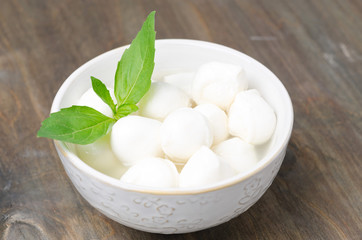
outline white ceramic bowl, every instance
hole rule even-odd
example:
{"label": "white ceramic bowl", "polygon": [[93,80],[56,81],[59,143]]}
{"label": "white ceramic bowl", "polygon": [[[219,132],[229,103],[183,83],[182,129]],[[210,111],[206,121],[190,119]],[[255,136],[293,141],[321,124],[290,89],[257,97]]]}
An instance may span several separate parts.
{"label": "white ceramic bowl", "polygon": [[[54,141],[57,150],[66,172],[79,193],[94,207],[108,217],[124,225],[143,231],[168,234],[192,232],[218,225],[230,220],[247,210],[261,197],[271,184],[281,165],[285,155],[293,124],[293,111],[290,98],[286,90],[278,78],[264,66],[252,58],[240,52],[227,47],[203,41],[168,39],[156,41],[156,49],[154,77],[159,77],[166,74],[181,71],[195,71],[201,64],[211,61],[220,61],[239,65],[244,67],[249,81],[249,87],[258,89],[262,95],[273,108],[277,116],[277,126],[268,150],[263,158],[254,168],[249,171],[213,185],[201,188],[179,189],[158,189],[129,185],[94,170],[77,157],[70,146],[58,141]],[[68,77],[59,90],[54,100],[51,111],[57,111],[62,108],[71,106],[91,86],[90,75],[95,76],[112,86],[117,63],[123,52],[129,46],[125,46],[105,53],[84,64]]]}

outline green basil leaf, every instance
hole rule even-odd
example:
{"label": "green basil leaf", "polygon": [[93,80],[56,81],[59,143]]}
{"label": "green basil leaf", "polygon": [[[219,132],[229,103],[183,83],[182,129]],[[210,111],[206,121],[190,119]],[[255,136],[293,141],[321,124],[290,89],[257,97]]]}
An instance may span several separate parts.
{"label": "green basil leaf", "polygon": [[116,112],[116,106],[114,103],[109,91],[105,85],[98,79],[92,76],[91,75],[92,87],[94,91],[102,100],[105,103],[112,109],[113,114],[117,113]]}
{"label": "green basil leaf", "polygon": [[40,129],[37,135],[39,137],[45,137],[67,142],[78,144],[89,144],[95,141],[99,138],[105,135],[116,120],[108,117],[92,108],[84,106],[74,106],[62,109],[58,112],[50,114],[50,117],[44,120]]}
{"label": "green basil leaf", "polygon": [[155,12],[153,11],[148,16],[141,29],[138,33],[136,37],[132,42],[129,48],[125,50],[118,64],[115,76],[115,95],[117,100],[118,106],[125,104],[136,104],[144,95],[149,90],[151,83],[151,77],[154,67],[155,43],[154,18]]}
{"label": "green basil leaf", "polygon": [[117,112],[114,117],[115,117],[116,121],[117,120],[130,114],[138,110],[138,106],[134,104],[123,104],[117,108]]}

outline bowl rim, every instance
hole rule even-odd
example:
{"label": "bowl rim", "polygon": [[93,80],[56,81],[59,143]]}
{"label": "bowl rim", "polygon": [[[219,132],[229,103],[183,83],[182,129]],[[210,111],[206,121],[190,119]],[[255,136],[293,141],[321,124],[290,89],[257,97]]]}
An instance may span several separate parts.
{"label": "bowl rim", "polygon": [[[204,46],[224,51],[230,54],[235,54],[240,55],[246,58],[254,64],[273,75],[276,79],[275,84],[279,85],[278,89],[283,92],[286,102],[287,115],[288,121],[286,126],[288,129],[281,144],[274,149],[277,149],[268,154],[267,154],[258,162],[257,166],[246,172],[237,174],[232,177],[208,186],[203,187],[183,188],[157,188],[134,185],[122,182],[117,179],[106,175],[94,169],[88,165],[79,158],[67,147],[65,143],[57,140],[53,140],[55,147],[72,165],[84,174],[103,183],[126,191],[159,195],[189,195],[198,194],[215,191],[221,189],[230,187],[239,183],[262,171],[265,168],[280,154],[287,145],[291,136],[294,119],[294,113],[291,99],[286,89],[278,77],[266,67],[258,61],[251,57],[237,50],[219,44],[206,41],[187,39],[156,39],[156,45],[169,44],[178,44],[200,46]],[[66,91],[72,82],[76,81],[78,74],[91,65],[100,61],[107,56],[115,52],[120,51],[129,47],[129,45],[125,45],[105,52],[93,58],[82,65],[73,72],[71,74],[63,83],[56,94],[51,107],[51,112],[58,111],[60,110],[60,103]]]}

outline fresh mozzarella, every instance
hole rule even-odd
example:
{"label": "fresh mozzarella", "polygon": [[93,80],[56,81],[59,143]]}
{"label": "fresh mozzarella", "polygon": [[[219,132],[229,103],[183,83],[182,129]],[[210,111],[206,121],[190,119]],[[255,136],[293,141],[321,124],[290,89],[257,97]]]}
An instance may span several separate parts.
{"label": "fresh mozzarella", "polygon": [[198,69],[194,78],[193,83],[192,90],[192,94],[193,98],[197,104],[207,103],[211,103],[216,105],[222,109],[227,110],[230,105],[233,101],[235,97],[238,92],[246,90],[248,84],[243,69],[240,67],[235,65],[217,62],[211,62],[203,65]]}
{"label": "fresh mozzarella", "polygon": [[215,183],[232,176],[235,174],[235,171],[225,162],[221,159],[213,152],[207,147],[203,146],[196,152],[192,156],[187,162],[182,170],[180,174],[180,187],[184,188],[191,187],[201,187],[209,185]]}
{"label": "fresh mozzarella", "polygon": [[137,185],[150,187],[165,188],[178,187],[178,181],[179,175],[177,170],[174,164],[170,160],[159,158],[146,158],[129,168],[126,173],[119,179],[123,182]]}
{"label": "fresh mozzarella", "polygon": [[162,82],[152,82],[150,89],[142,99],[139,104],[139,114],[142,116],[151,118],[156,119],[162,121],[170,113],[178,108],[187,107],[191,105],[190,99],[186,93],[180,89],[170,84]]}
{"label": "fresh mozzarella", "polygon": [[163,81],[172,85],[179,88],[185,92],[188,96],[192,96],[192,84],[194,77],[195,74],[192,72],[180,72],[182,73],[177,73],[165,76],[164,75]]}
{"label": "fresh mozzarella", "polygon": [[239,173],[247,171],[255,166],[258,161],[257,153],[254,146],[248,143],[237,137],[232,138],[220,143],[214,147],[213,146],[213,151],[222,159],[228,163],[235,171]]}
{"label": "fresh mozzarella", "polygon": [[214,145],[226,139],[227,139],[228,135],[229,135],[228,128],[228,120],[226,115],[225,112],[215,105],[211,104],[201,104],[194,108],[196,110],[200,112],[201,114],[205,116],[208,121],[210,126],[211,126],[214,138],[213,143]]}
{"label": "fresh mozzarella", "polygon": [[163,154],[160,143],[160,132],[161,122],[157,120],[147,118],[138,116],[127,116],[118,120],[114,125],[112,129],[111,136],[111,146],[113,151],[116,156],[124,165],[129,166],[136,164],[139,161],[145,158],[152,157],[161,157]]}
{"label": "fresh mozzarella", "polygon": [[171,113],[164,121],[161,127],[161,143],[163,151],[173,160],[176,162],[186,162],[200,147],[204,145],[208,147],[212,146],[213,138],[212,131],[206,118],[202,114],[195,110],[190,108],[181,108]]}
{"label": "fresh mozzarella", "polygon": [[256,94],[256,90],[249,90],[238,93],[233,103],[230,107],[228,115],[229,117],[229,130],[231,135],[240,137],[244,140],[249,143],[258,145],[264,143],[270,139],[274,131],[276,124],[276,116],[273,110],[265,100],[258,94]]}

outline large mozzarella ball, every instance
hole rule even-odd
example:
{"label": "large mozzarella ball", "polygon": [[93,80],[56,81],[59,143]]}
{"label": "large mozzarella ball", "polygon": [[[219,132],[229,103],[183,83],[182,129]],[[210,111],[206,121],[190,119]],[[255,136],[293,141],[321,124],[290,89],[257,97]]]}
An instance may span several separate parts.
{"label": "large mozzarella ball", "polygon": [[205,116],[209,123],[212,129],[214,139],[213,142],[214,145],[226,139],[227,139],[228,135],[229,135],[228,128],[228,120],[226,115],[225,112],[215,105],[213,104],[201,104],[194,108],[194,109],[198,111]]}
{"label": "large mozzarella ball", "polygon": [[116,158],[111,149],[110,144],[110,134],[105,135],[107,136],[102,137],[93,143],[86,145],[76,145],[76,151],[77,155],[80,159],[91,167],[100,172],[115,178],[119,179],[122,174],[126,171],[126,167],[122,165],[120,161]]}
{"label": "large mozzarella ball", "polygon": [[222,159],[228,163],[233,169],[239,173],[247,171],[255,166],[258,161],[257,153],[254,146],[248,143],[237,137],[232,138],[220,143],[214,147],[213,146],[213,151]]}
{"label": "large mozzarella ball", "polygon": [[189,96],[192,96],[192,84],[194,77],[195,74],[192,72],[180,72],[182,73],[177,73],[164,76],[163,81],[181,89],[182,90]]}
{"label": "large mozzarella ball", "polygon": [[152,187],[163,188],[178,187],[178,182],[179,174],[174,164],[170,160],[159,158],[146,158],[139,162],[135,165],[129,168],[126,173],[122,176],[120,180],[127,183],[143,186]]}
{"label": "large mozzarella ball", "polygon": [[227,163],[222,160],[213,152],[207,147],[203,146],[196,152],[192,156],[185,165],[180,174],[179,182],[180,186],[184,188],[189,187],[201,187],[209,185],[215,183],[232,176],[236,173]]}
{"label": "large mozzarella ball", "polygon": [[192,89],[192,94],[193,98],[197,104],[207,103],[211,103],[216,105],[222,109],[227,110],[230,105],[238,92],[242,91],[247,89],[247,79],[245,78],[245,74],[242,68],[235,65],[217,62],[211,62],[203,65],[198,69],[194,78]]}
{"label": "large mozzarella ball", "polygon": [[178,88],[170,84],[162,82],[152,82],[150,89],[147,93],[142,99],[139,104],[139,115],[155,119],[162,121],[168,114],[175,110],[183,107],[187,107],[191,105],[191,100],[185,92]]}
{"label": "large mozzarella ball", "polygon": [[256,94],[256,90],[247,90],[249,91],[240,92],[236,97],[233,103],[230,107],[228,115],[229,115],[229,130],[231,135],[237,136],[241,138],[247,142],[253,144],[262,144],[269,140],[273,134],[276,124],[276,116],[273,110],[265,100],[258,94]]}
{"label": "large mozzarella ball", "polygon": [[[92,108],[98,111],[107,116],[112,118],[113,117],[113,113],[110,107],[105,103],[103,101],[93,90],[94,89],[90,88],[83,94],[79,100],[78,99],[77,105],[83,106],[87,106]],[[115,97],[114,96],[113,89],[108,89],[110,92],[113,99],[114,101]]]}
{"label": "large mozzarella ball", "polygon": [[212,146],[213,138],[212,131],[206,118],[202,114],[195,110],[190,108],[181,108],[171,113],[164,121],[161,127],[161,143],[163,151],[172,159],[177,162],[186,162],[200,147],[204,145],[208,147]]}
{"label": "large mozzarella ball", "polygon": [[111,136],[111,146],[113,151],[116,156],[124,165],[129,166],[136,164],[139,161],[145,158],[152,157],[159,157],[163,155],[160,142],[160,132],[161,122],[157,120],[147,118],[138,116],[127,116],[118,120],[114,125],[112,129]]}

